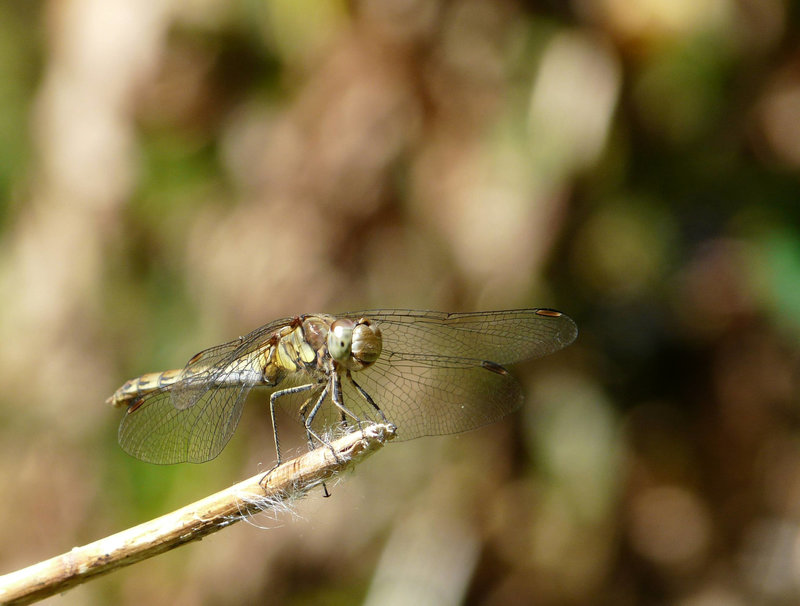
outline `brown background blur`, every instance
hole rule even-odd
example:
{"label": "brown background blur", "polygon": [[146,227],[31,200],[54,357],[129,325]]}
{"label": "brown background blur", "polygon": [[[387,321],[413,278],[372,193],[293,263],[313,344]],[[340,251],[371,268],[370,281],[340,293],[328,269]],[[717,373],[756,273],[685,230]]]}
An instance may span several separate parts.
{"label": "brown background blur", "polygon": [[477,0],[252,1],[53,0],[0,3],[0,573],[8,572],[164,513],[271,466],[273,449],[263,398],[252,397],[239,431],[221,457],[205,465],[151,466],[129,458],[115,443],[120,414],[103,400],[130,376],[181,366],[194,353],[287,314],[380,307],[470,310],[544,306],[562,309],[580,324],[579,342],[562,353],[515,369],[529,393],[524,409],[499,423],[468,434],[393,444],[334,486],[330,500],[316,494],[273,519],[266,515],[51,599],[57,604],[679,604],[695,606],[799,603],[800,588],[800,6],[778,0],[589,0],[524,2]]}

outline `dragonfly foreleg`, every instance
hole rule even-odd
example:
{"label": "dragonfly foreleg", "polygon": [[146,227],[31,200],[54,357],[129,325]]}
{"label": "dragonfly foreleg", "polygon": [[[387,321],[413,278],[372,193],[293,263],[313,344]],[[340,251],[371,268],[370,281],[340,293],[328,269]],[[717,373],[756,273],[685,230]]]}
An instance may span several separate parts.
{"label": "dragonfly foreleg", "polygon": [[275,404],[280,397],[309,390],[316,386],[316,384],[306,384],[285,389],[273,392],[270,396],[270,414],[275,444],[276,448],[277,462],[276,466],[281,464],[282,460],[279,444],[279,440],[275,415]]}
{"label": "dragonfly foreleg", "polygon": [[367,392],[353,379],[350,371],[348,369],[346,377],[355,388],[358,392],[366,401],[380,416],[382,421],[386,424],[391,424],[388,420],[384,413],[378,406]]}

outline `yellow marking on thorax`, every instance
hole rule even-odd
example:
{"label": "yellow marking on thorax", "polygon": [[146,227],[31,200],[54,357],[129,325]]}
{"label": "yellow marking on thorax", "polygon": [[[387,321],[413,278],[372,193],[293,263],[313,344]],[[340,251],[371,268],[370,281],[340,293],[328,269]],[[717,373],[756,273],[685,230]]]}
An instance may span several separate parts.
{"label": "yellow marking on thorax", "polygon": [[316,359],[316,352],[306,341],[301,327],[297,327],[287,334],[281,337],[276,348],[275,355],[275,362],[284,369],[289,372],[294,372],[300,367],[302,363],[308,364],[312,362]]}
{"label": "yellow marking on thorax", "polygon": [[276,352],[276,360],[279,366],[290,372],[294,372],[297,368],[293,358],[293,353],[289,348],[289,344],[283,341],[281,341],[278,345]]}

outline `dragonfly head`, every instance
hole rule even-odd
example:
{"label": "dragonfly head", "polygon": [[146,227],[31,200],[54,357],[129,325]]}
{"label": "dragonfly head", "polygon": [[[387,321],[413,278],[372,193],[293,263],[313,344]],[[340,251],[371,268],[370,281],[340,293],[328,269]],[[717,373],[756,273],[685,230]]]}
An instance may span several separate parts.
{"label": "dragonfly head", "polygon": [[374,363],[381,354],[382,346],[382,336],[379,328],[363,317],[356,322],[350,319],[338,319],[332,323],[327,340],[328,350],[332,358],[351,370],[360,370]]}

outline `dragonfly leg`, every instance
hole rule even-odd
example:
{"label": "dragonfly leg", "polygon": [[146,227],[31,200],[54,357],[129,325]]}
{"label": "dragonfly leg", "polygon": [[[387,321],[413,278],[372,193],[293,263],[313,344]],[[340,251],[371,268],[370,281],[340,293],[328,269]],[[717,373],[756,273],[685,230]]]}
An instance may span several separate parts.
{"label": "dragonfly leg", "polygon": [[354,386],[358,392],[375,410],[380,416],[382,421],[386,424],[391,425],[384,413],[378,406],[367,392],[353,379],[349,370],[348,371],[346,376],[350,383]]}
{"label": "dragonfly leg", "polygon": [[317,413],[315,412],[319,407],[320,399],[324,399],[327,395],[327,388],[324,388],[320,396],[310,397],[300,406],[299,413],[306,431],[309,452],[315,448],[312,435],[316,437],[309,427],[310,422],[308,418],[307,412],[310,406],[312,412]]}
{"label": "dragonfly leg", "polygon": [[[325,442],[310,429],[310,424],[314,417],[309,416],[307,420],[306,410],[313,399],[309,398],[302,405],[299,412],[306,430],[309,451],[314,450],[314,445],[312,435],[317,438],[320,442],[324,443]],[[328,393],[328,388],[326,387],[322,392],[315,402],[311,412],[315,415]],[[327,498],[331,496],[331,494],[328,490],[325,482],[322,482],[323,493],[323,497]],[[334,451],[334,456],[338,459]]]}
{"label": "dragonfly leg", "polygon": [[280,397],[309,390],[316,386],[313,384],[308,384],[289,388],[273,392],[270,396],[270,414],[273,431],[273,435],[275,443],[277,459],[276,467],[282,463],[282,459],[279,444],[279,439],[275,415],[275,404]]}
{"label": "dragonfly leg", "polygon": [[345,428],[347,427],[347,416],[350,416],[355,422],[358,430],[361,430],[361,419],[345,406],[342,398],[341,379],[339,373],[333,373],[332,378],[333,389],[332,390],[332,400],[335,406],[340,410],[342,423]]}
{"label": "dragonfly leg", "polygon": [[302,412],[301,413],[306,430],[309,443],[309,449],[312,450],[314,449],[312,437],[320,443],[329,447],[335,459],[338,463],[342,462],[340,458],[335,451],[329,442],[317,434],[311,426],[319,410],[330,392],[330,381],[325,387],[316,401],[313,407],[307,416]]}

